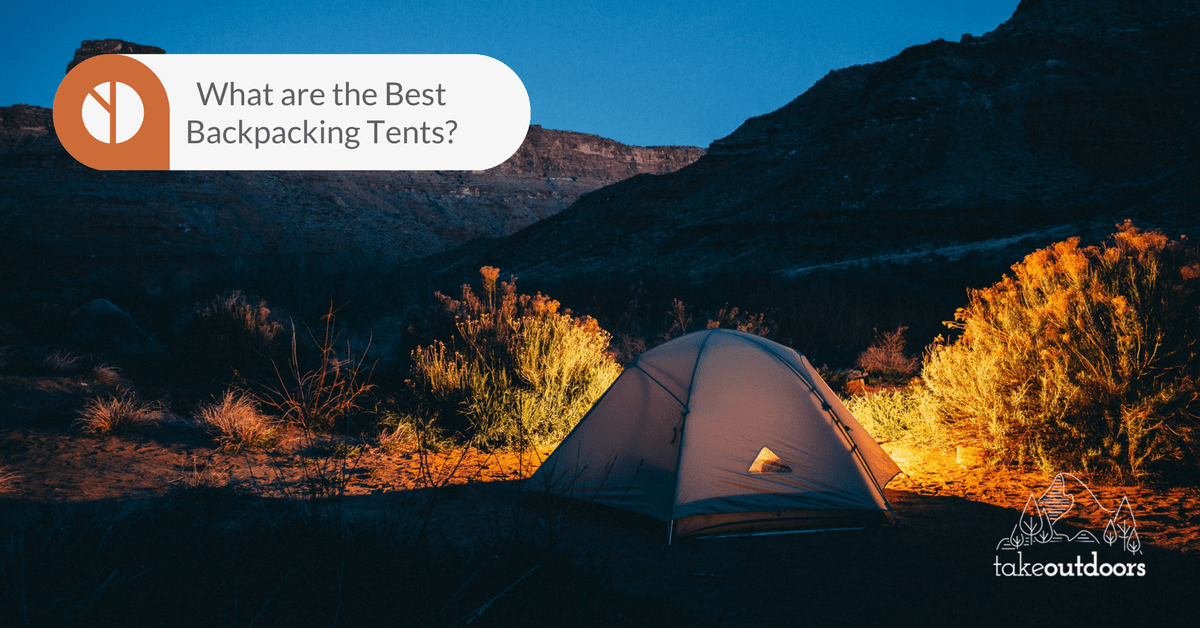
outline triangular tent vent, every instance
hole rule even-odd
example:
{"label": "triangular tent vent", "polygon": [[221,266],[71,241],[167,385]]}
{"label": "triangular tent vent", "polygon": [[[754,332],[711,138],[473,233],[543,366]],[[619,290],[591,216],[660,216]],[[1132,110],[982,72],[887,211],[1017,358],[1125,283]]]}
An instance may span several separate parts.
{"label": "triangular tent vent", "polygon": [[789,473],[793,470],[767,447],[764,446],[760,451],[755,459],[749,469],[749,473]]}

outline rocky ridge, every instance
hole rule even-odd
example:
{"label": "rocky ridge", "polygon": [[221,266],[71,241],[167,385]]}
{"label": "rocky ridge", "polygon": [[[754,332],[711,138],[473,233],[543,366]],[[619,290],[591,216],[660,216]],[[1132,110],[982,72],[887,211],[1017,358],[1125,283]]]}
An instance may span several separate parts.
{"label": "rocky ridge", "polygon": [[832,263],[945,250],[978,250],[1002,240],[1025,252],[1067,232],[1098,237],[1124,218],[1174,231],[1196,226],[1195,199],[1200,188],[1196,158],[1200,145],[1200,4],[1193,0],[1023,0],[1011,18],[990,33],[910,47],[887,61],[835,70],[780,110],[750,119],[729,136],[713,142],[705,156],[686,168],[661,176],[637,176],[584,197],[567,211],[504,240],[473,244],[435,260],[458,275],[487,262],[527,277],[558,278],[581,275],[658,273],[699,279],[721,273],[794,273]]}
{"label": "rocky ridge", "polygon": [[[10,264],[57,284],[84,285],[94,273],[121,274],[147,285],[196,275],[217,264],[235,261],[344,257],[376,264],[390,264],[433,254],[474,239],[503,237],[557,213],[588,192],[639,174],[669,172],[689,164],[705,152],[696,147],[634,147],[593,135],[531,127],[522,146],[507,162],[484,172],[100,172],[81,166],[63,150],[54,133],[51,109],[24,105],[0,107],[0,243]],[[162,52],[155,48],[114,40],[85,41],[69,67],[94,54],[114,52]]]}
{"label": "rocky ridge", "polygon": [[68,73],[77,65],[88,58],[105,54],[165,54],[165,50],[158,47],[138,44],[117,39],[106,39],[102,40],[84,40],[76,51],[72,60],[65,69]]}

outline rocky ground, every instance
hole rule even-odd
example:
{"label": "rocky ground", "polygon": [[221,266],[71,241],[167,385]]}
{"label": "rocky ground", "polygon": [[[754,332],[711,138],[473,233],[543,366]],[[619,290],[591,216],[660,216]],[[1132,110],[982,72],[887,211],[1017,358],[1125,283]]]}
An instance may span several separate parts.
{"label": "rocky ground", "polygon": [[220,451],[186,416],[172,415],[156,428],[99,439],[84,436],[70,426],[71,411],[85,388],[80,380],[66,377],[5,376],[0,383],[0,525],[16,530],[47,507],[85,510],[108,504],[155,504],[182,489],[237,485],[258,499],[302,503],[312,478],[346,477],[341,512],[351,520],[385,518],[402,529],[405,518],[425,516],[435,536],[470,553],[481,550],[513,530],[535,528],[553,538],[554,547],[598,570],[620,591],[663,604],[662,608],[695,611],[705,625],[820,624],[887,620],[904,626],[952,621],[995,626],[1022,618],[1127,620],[1152,624],[1186,608],[1200,562],[1200,488],[1182,487],[1090,485],[1095,500],[1111,508],[1124,497],[1132,507],[1142,547],[1135,555],[1107,545],[1024,547],[1022,561],[1072,561],[1097,549],[1103,558],[1144,564],[1144,578],[1019,578],[994,575],[1015,553],[995,549],[1017,524],[1030,494],[1043,494],[1052,479],[1027,469],[960,466],[953,453],[884,443],[903,471],[885,490],[900,521],[897,526],[850,531],[762,537],[681,540],[667,546],[664,524],[618,511],[520,493],[521,482],[549,452],[548,448],[521,454],[454,450],[423,456],[404,441],[384,447],[289,432],[273,450],[234,455]]}

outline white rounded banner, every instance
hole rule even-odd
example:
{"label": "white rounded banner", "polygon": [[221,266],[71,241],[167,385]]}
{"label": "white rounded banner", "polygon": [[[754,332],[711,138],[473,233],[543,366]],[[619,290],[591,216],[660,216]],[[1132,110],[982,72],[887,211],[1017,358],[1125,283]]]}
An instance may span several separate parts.
{"label": "white rounded banner", "polygon": [[[531,119],[528,93],[518,76],[502,62],[483,55],[121,55],[146,67],[157,77],[169,103],[169,112],[155,112],[169,127],[169,156],[154,162],[169,170],[487,170],[507,160],[523,143]],[[87,92],[81,112],[61,112],[56,98],[56,116],[82,116],[90,135],[105,142],[124,142],[125,120],[136,117],[122,108],[143,105],[134,95],[118,93],[111,103],[107,93],[99,94],[105,102],[93,102],[99,90]],[[92,168],[125,169],[117,158],[108,163],[102,146],[90,146],[91,137],[79,140]],[[81,86],[120,78],[103,76],[108,66],[96,64],[78,81]],[[116,133],[109,132],[109,124],[117,124]]]}

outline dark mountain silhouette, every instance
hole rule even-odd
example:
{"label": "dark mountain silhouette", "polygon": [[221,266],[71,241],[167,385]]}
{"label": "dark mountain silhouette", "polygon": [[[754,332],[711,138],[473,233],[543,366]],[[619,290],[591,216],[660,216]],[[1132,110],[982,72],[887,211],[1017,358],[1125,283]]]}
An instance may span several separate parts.
{"label": "dark mountain silhouette", "polygon": [[[84,285],[99,275],[117,275],[147,285],[193,276],[215,266],[240,260],[245,264],[285,258],[351,257],[367,264],[390,264],[439,252],[478,237],[502,237],[563,210],[584,193],[641,173],[663,174],[692,162],[705,151],[692,147],[634,147],[589,134],[550,130],[533,125],[517,153],[497,168],[478,172],[100,172],[81,166],[63,150],[54,133],[51,109],[22,105],[0,108],[0,247],[9,267],[47,290]],[[158,48],[111,40],[84,41],[68,68],[95,54],[163,52]]]}
{"label": "dark mountain silhouette", "polygon": [[988,34],[915,46],[886,61],[834,71],[780,110],[750,119],[729,136],[713,142],[705,156],[686,168],[661,176],[641,175],[584,196],[568,210],[497,242],[477,242],[432,260],[432,266],[462,275],[486,262],[522,276],[552,280],[573,276],[653,273],[694,279],[725,273],[772,273],[783,276],[875,259],[902,260],[933,252],[955,257],[977,250],[1006,248],[1024,252],[1067,235],[1102,236],[1125,218],[1174,231],[1194,227],[1200,141],[1200,4],[1194,0],[1024,0],[1010,19]]}

